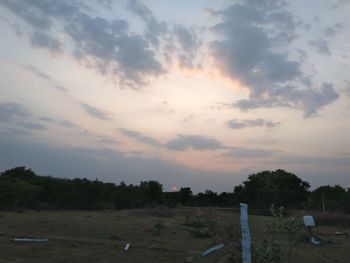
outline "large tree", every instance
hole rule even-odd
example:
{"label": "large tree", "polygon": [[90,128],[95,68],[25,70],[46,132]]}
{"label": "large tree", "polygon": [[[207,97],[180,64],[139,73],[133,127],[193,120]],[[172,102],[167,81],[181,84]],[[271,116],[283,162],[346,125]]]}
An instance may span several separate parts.
{"label": "large tree", "polygon": [[309,183],[302,180],[294,174],[280,169],[275,171],[265,171],[250,175],[247,180],[243,182],[243,184],[235,187],[234,192],[235,200],[247,203],[254,207],[261,208],[266,208],[273,204],[276,206],[293,207],[300,207],[307,199],[310,187]]}
{"label": "large tree", "polygon": [[350,195],[349,191],[338,185],[332,186],[328,185],[326,186],[322,186],[315,189],[311,194],[309,198],[309,204],[312,208],[321,209],[324,203],[326,209],[329,210],[338,210],[336,209],[347,211],[350,209]]}

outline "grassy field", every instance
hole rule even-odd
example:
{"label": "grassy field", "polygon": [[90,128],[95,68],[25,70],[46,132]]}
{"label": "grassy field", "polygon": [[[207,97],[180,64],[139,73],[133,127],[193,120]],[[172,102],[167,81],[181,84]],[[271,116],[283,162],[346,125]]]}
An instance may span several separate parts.
{"label": "grassy field", "polygon": [[[238,212],[233,210],[199,209],[143,209],[141,210],[106,211],[52,211],[0,212],[0,262],[137,262],[208,262],[241,262],[240,248],[239,217]],[[309,246],[302,235],[299,239],[295,254],[295,262],[349,262],[350,254],[350,236],[336,236],[334,232],[350,230],[334,227],[316,227],[315,234],[323,239],[323,244],[319,246]],[[250,219],[253,247],[258,248],[263,238],[270,235],[267,225],[271,223],[272,217],[256,216],[251,215]],[[46,238],[50,241],[46,243],[19,243],[12,240],[18,237]],[[200,256],[203,251],[214,245],[223,242],[227,245],[224,248],[205,257]],[[131,243],[129,251],[122,250],[126,243]],[[286,243],[281,236],[282,244],[286,250]]]}

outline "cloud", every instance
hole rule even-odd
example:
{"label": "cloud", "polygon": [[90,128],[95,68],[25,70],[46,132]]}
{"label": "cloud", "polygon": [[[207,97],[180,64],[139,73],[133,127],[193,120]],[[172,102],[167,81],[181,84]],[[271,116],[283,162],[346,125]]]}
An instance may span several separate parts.
{"label": "cloud", "polygon": [[98,135],[95,136],[95,137],[100,143],[107,144],[118,144],[121,143],[117,140],[108,136]]}
{"label": "cloud", "polygon": [[53,122],[55,121],[51,118],[43,116],[43,117],[40,118],[41,121],[46,122]]}
{"label": "cloud", "polygon": [[30,35],[30,41],[31,43],[34,47],[45,48],[52,52],[53,53],[62,53],[63,51],[63,43],[59,40],[51,36],[45,32],[36,30],[33,34]]}
{"label": "cloud", "polygon": [[0,103],[0,122],[7,123],[9,123],[13,121],[21,120],[30,118],[32,115],[27,109],[20,104],[18,103],[13,102],[9,102],[7,103]]}
{"label": "cloud", "polygon": [[39,123],[31,121],[26,121],[24,122],[20,122],[19,124],[23,127],[30,130],[42,130],[46,129],[46,126],[43,125]]}
{"label": "cloud", "polygon": [[39,29],[46,30],[50,28],[52,26],[53,22],[50,18],[48,13],[44,12],[43,12],[39,9],[36,7],[45,1],[27,1],[23,2],[19,0],[3,0],[1,3],[4,5],[27,22],[34,27]]}
{"label": "cloud", "polygon": [[163,145],[155,139],[149,136],[143,135],[143,134],[136,131],[120,128],[119,131],[124,135],[130,138],[136,139],[138,141],[155,147],[159,147]]}
{"label": "cloud", "polygon": [[102,74],[117,74],[121,85],[133,88],[137,88],[148,83],[148,77],[153,76],[157,76],[165,71],[161,64],[156,58],[156,53],[149,48],[149,43],[140,35],[127,33],[128,27],[128,23],[124,20],[114,20],[110,22],[100,17],[91,17],[85,14],[79,13],[65,24],[66,33],[72,38],[75,49],[76,57],[82,60],[86,60],[91,64]]}
{"label": "cloud", "polygon": [[54,84],[53,86],[59,90],[65,92],[69,91],[66,89],[66,88],[59,84]]}
{"label": "cloud", "polygon": [[117,140],[109,136],[103,135],[98,134],[85,129],[78,134],[86,137],[90,139],[98,142],[102,144],[117,144],[121,143]]}
{"label": "cloud", "polygon": [[31,112],[30,112],[24,107],[21,104],[13,102],[9,102],[7,103],[0,103],[0,123],[13,124],[20,127],[26,130],[15,128],[16,127],[8,128],[7,131],[10,132],[12,128],[12,130],[15,134],[22,135],[28,135],[28,131],[39,130],[43,130],[47,127],[31,120],[33,116]]}
{"label": "cloud", "polygon": [[23,65],[22,68],[31,72],[40,78],[42,78],[42,79],[51,81],[53,80],[50,76],[45,73],[44,73],[41,71],[36,67],[32,65]]}
{"label": "cloud", "polygon": [[251,127],[264,127],[273,128],[279,125],[280,124],[279,122],[275,122],[269,121],[262,119],[247,120],[243,120],[231,119],[227,124],[229,128],[234,129],[239,129]]}
{"label": "cloud", "polygon": [[[260,95],[266,91],[272,83],[283,83],[286,81],[292,80],[300,75],[299,66],[298,62],[288,60],[287,54],[283,53],[279,53],[271,51],[276,39],[289,40],[294,37],[295,24],[291,18],[285,20],[279,19],[280,23],[278,27],[276,25],[276,19],[268,17],[265,9],[254,5],[249,1],[244,4],[236,4],[218,13],[218,15],[223,21],[213,27],[214,32],[225,38],[222,40],[216,40],[211,43],[211,50],[221,70],[226,74],[233,78],[237,78],[250,87],[254,96]],[[268,33],[262,26],[272,26],[274,37],[270,37]],[[285,12],[276,10],[275,15],[283,16]],[[286,30],[282,36],[282,28]]]}
{"label": "cloud", "polygon": [[[25,1],[13,0],[15,1],[5,0],[0,3],[5,6],[16,15],[28,23],[34,29],[30,36],[30,41],[34,46],[48,49],[52,52],[57,53],[62,53],[64,48],[60,40],[53,37],[51,32],[54,24],[71,38],[73,46],[75,58],[80,61],[91,67],[92,66],[102,74],[107,75],[115,76],[122,87],[139,88],[148,83],[149,78],[157,76],[165,72],[164,68],[158,60],[156,53],[151,49],[152,41],[146,36],[134,33],[129,30],[129,22],[119,19],[109,20],[99,17],[91,16],[82,12],[81,8],[77,5],[75,1],[57,1],[47,0],[39,1],[31,0]],[[149,35],[154,34],[157,30],[157,23],[153,22],[152,16],[142,9],[149,28]]]}
{"label": "cloud", "polygon": [[329,55],[330,57],[331,53],[329,48],[329,44],[328,41],[321,39],[317,39],[319,40],[311,40],[308,42],[311,46],[315,47],[318,52],[325,55]]}
{"label": "cloud", "polygon": [[76,1],[66,1],[44,0],[40,1],[34,0],[23,1],[19,0],[4,0],[0,3],[5,6],[14,13],[30,24],[32,26],[37,29],[45,31],[49,30],[54,24],[54,18],[58,18],[67,19],[71,17],[79,11],[79,7],[76,5]]}
{"label": "cloud", "polygon": [[81,105],[85,112],[92,117],[98,119],[103,120],[105,121],[110,120],[109,114],[90,105],[86,103],[81,103]]}
{"label": "cloud", "polygon": [[184,151],[189,149],[198,150],[217,150],[223,148],[223,147],[220,142],[215,139],[198,135],[178,135],[178,137],[167,142],[165,146],[170,149],[178,151]]}
{"label": "cloud", "polygon": [[343,27],[343,25],[339,23],[335,23],[333,26],[329,26],[324,29],[324,34],[328,37],[332,37],[332,38],[336,36],[336,35],[342,31]]}
{"label": "cloud", "polygon": [[53,78],[36,67],[32,65],[23,65],[22,68],[32,73],[38,77],[47,81],[50,82],[51,86],[61,91],[65,92],[69,91],[66,88],[61,85],[56,83],[56,82]]}
{"label": "cloud", "polygon": [[[251,0],[234,4],[220,11],[211,11],[212,15],[222,20],[211,29],[221,38],[210,43],[210,50],[216,64],[222,73],[235,80],[239,80],[249,91],[249,98],[235,102],[233,106],[245,110],[257,108],[286,107],[304,110],[304,116],[315,115],[320,108],[330,103],[338,98],[337,94],[331,85],[323,84],[321,89],[313,88],[302,71],[302,63],[291,59],[288,50],[288,46],[297,36],[296,32],[297,28],[301,23],[294,18],[292,14],[285,9],[285,3],[281,1],[261,1]],[[317,101],[321,99],[321,104]]]}
{"label": "cloud", "polygon": [[346,85],[347,85],[344,89],[343,91],[346,96],[350,99],[350,81],[346,80],[345,81]]}
{"label": "cloud", "polygon": [[258,98],[254,99],[244,100],[239,100],[232,105],[235,107],[237,107],[244,111],[251,109],[262,108],[286,107],[299,109],[302,108],[304,112],[304,117],[309,117],[317,115],[317,111],[321,108],[325,106],[338,99],[339,95],[334,89],[333,85],[330,83],[323,83],[319,89],[314,89],[298,90],[296,87],[292,86],[275,89],[270,91],[273,97],[266,99]]}
{"label": "cloud", "polygon": [[63,121],[58,121],[57,124],[61,126],[71,128],[75,127],[77,126],[70,121],[68,120],[61,120]]}
{"label": "cloud", "polygon": [[[1,3],[31,26],[32,31],[27,34],[31,43],[35,47],[44,48],[55,54],[72,52],[73,56],[80,64],[96,70],[102,75],[110,77],[123,88],[141,89],[153,79],[166,72],[165,63],[171,61],[172,57],[176,57],[182,67],[194,68],[195,62],[201,42],[194,27],[188,27],[178,24],[169,24],[156,18],[149,8],[137,0],[127,1],[126,5],[128,10],[139,18],[144,26],[143,32],[136,32],[129,26],[129,22],[120,18],[109,19],[89,14],[86,10],[93,10],[92,6],[84,5],[78,1],[60,0],[62,1],[46,0],[39,1],[31,0],[25,1],[13,0],[15,1],[6,0]],[[68,42],[72,45],[63,46],[63,41],[57,37],[57,30],[64,35],[65,43]],[[107,4],[103,1],[102,5]]]}
{"label": "cloud", "polygon": [[0,131],[0,138],[5,138],[9,136],[23,137],[28,136],[32,134],[30,130],[26,129],[21,129],[13,127],[5,127],[7,128],[2,128]]}
{"label": "cloud", "polygon": [[127,7],[129,11],[138,16],[145,22],[146,26],[146,31],[144,35],[145,39],[147,39],[153,46],[158,47],[159,47],[160,41],[160,37],[165,35],[167,32],[167,25],[164,21],[159,22],[156,18],[148,8],[144,5],[138,1],[134,0],[129,0],[127,3]]}
{"label": "cloud", "polygon": [[174,27],[173,31],[173,35],[177,42],[179,47],[177,52],[178,54],[179,62],[181,67],[193,68],[195,65],[194,66],[194,61],[201,45],[201,42],[194,28],[188,28],[182,25],[178,24]]}
{"label": "cloud", "polygon": [[275,152],[273,151],[266,150],[260,149],[240,148],[237,148],[233,147],[227,152],[223,154],[225,156],[243,158],[257,158],[270,157]]}

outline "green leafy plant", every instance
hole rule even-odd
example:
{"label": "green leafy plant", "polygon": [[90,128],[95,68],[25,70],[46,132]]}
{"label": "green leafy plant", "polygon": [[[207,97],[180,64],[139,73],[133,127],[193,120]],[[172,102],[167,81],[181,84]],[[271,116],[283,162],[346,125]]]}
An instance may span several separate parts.
{"label": "green leafy plant", "polygon": [[271,235],[269,238],[264,238],[260,246],[256,251],[257,262],[266,263],[280,263],[284,258],[281,242],[281,236],[283,235],[287,237],[287,242],[288,246],[287,251],[287,260],[282,261],[289,263],[293,261],[295,248],[297,244],[298,237],[302,228],[302,224],[294,217],[285,217],[285,210],[282,206],[277,210],[272,203],[270,210],[272,217],[272,221],[267,227]]}

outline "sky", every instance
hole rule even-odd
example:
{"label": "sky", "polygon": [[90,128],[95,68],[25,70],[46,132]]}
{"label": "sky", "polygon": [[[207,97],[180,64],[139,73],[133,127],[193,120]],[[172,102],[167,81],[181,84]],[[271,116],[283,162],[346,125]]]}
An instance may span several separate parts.
{"label": "sky", "polygon": [[284,169],[311,183],[312,187],[338,184],[350,188],[350,15],[350,0],[297,0],[293,1],[271,0],[214,1],[124,0],[0,0],[0,171],[19,166],[29,167],[39,174],[68,178],[89,178],[107,182],[136,184],[144,180],[159,180],[165,190],[189,186],[195,191],[229,191],[248,178],[250,174],[265,170]]}

